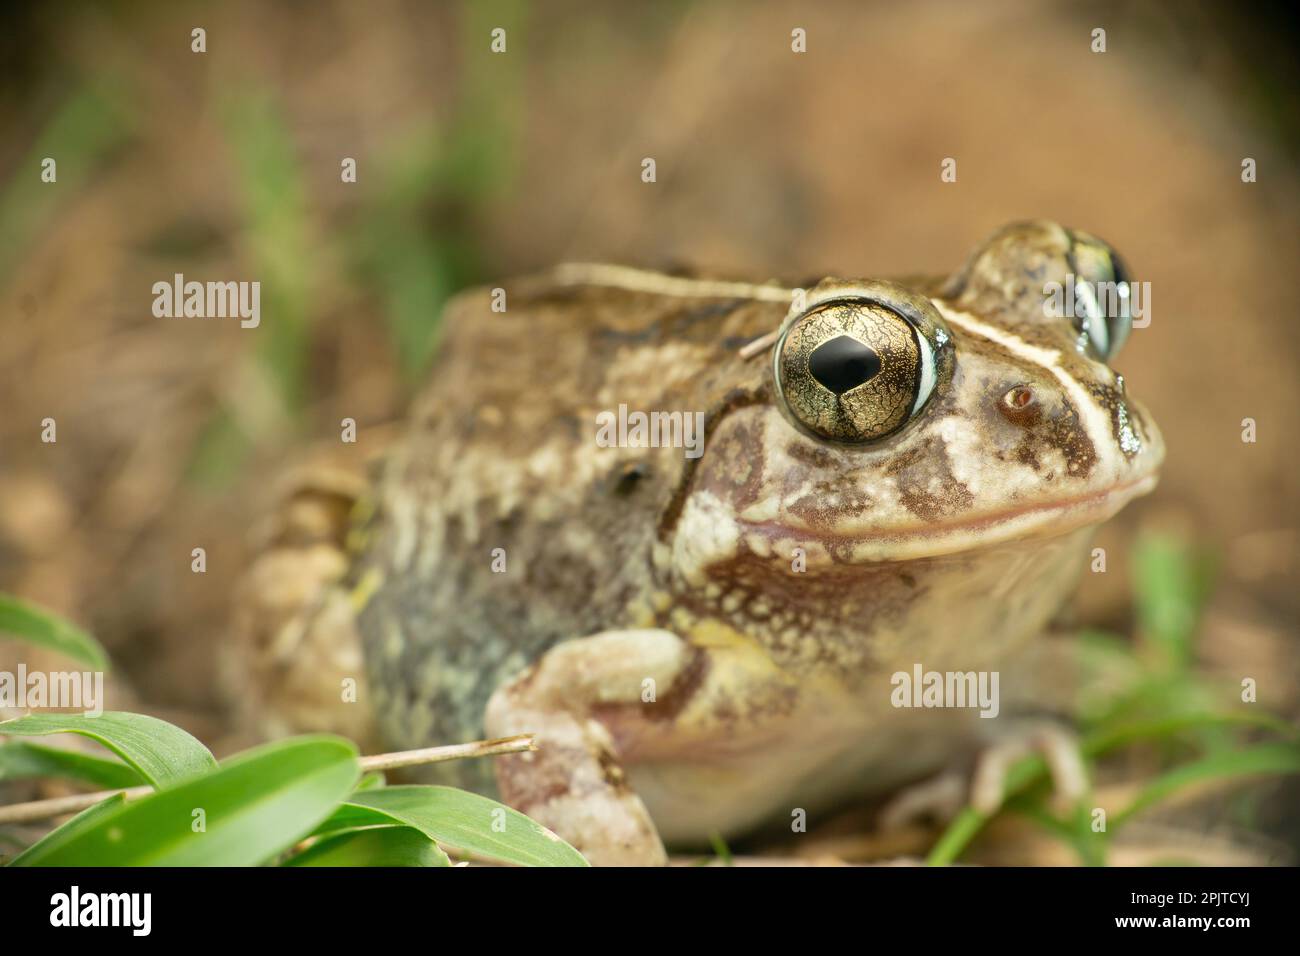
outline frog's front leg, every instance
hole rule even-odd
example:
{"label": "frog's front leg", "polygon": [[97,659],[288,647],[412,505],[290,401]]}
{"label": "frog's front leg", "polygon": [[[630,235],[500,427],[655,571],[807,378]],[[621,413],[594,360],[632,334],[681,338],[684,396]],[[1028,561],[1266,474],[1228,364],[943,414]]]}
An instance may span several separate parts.
{"label": "frog's front leg", "polygon": [[661,630],[609,631],[557,645],[527,670],[494,693],[486,708],[486,730],[492,737],[532,731],[537,737],[538,751],[499,758],[495,766],[502,799],[561,835],[596,865],[661,865],[667,862],[664,846],[642,800],[629,788],[613,736],[599,717],[602,707],[637,704],[648,685],[667,693],[691,671],[696,652],[674,634]]}

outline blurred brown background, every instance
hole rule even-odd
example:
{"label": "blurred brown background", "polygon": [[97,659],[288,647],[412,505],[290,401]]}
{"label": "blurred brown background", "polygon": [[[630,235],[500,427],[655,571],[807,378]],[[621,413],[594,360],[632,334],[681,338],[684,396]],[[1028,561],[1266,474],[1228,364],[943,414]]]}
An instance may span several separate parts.
{"label": "blurred brown background", "polygon": [[[1142,521],[1182,527],[1220,555],[1210,651],[1243,656],[1292,689],[1296,671],[1296,266],[1300,256],[1296,63],[1285,17],[1261,6],[1247,22],[1215,4],[916,3],[229,3],[220,4],[7,6],[0,20],[0,589],[55,608],[96,632],[117,660],[116,688],[211,740],[228,728],[215,671],[237,581],[280,472],[322,454],[352,465],[378,450],[377,436],[400,416],[435,343],[438,306],[458,287],[572,258],[696,266],[758,278],[835,273],[866,276],[949,271],[992,229],[1013,218],[1050,217],[1105,237],[1152,288],[1152,327],[1136,332],[1116,364],[1164,429],[1170,453],[1160,489],[1105,532],[1115,572],[1085,582],[1083,616],[1113,623],[1125,616],[1124,537]],[[193,279],[261,279],[263,326],[153,318],[151,285],[178,271]],[[340,446],[337,422],[349,415],[362,425],[358,446]],[[40,160],[57,158],[58,184],[40,183]],[[207,548],[208,573],[190,573],[190,550]],[[44,417],[58,420],[58,444],[38,441]],[[340,183],[341,158],[357,159],[358,183]],[[958,159],[958,182],[939,182],[942,158]],[[507,53],[489,52],[492,28],[507,29]],[[656,159],[658,183],[641,183],[641,158]],[[1242,158],[1258,161],[1258,183],[1241,183]],[[191,53],[191,28],[207,30],[207,53]],[[791,53],[793,28],[807,30],[807,54]],[[1107,30],[1107,53],[1090,52],[1093,28]],[[1242,444],[1245,417],[1257,420],[1258,442]]]}

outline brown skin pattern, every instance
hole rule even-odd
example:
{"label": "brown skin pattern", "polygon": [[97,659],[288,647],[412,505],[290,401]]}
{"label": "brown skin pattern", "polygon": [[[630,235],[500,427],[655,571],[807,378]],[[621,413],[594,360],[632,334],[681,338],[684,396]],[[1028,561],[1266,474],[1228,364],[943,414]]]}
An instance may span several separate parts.
{"label": "brown skin pattern", "polygon": [[[384,584],[360,616],[380,703],[381,729],[397,743],[471,739],[482,733],[482,710],[494,688],[560,639],[628,625],[633,596],[657,584],[648,554],[656,538],[671,534],[671,507],[696,465],[677,449],[596,449],[595,413],[625,402],[631,409],[702,410],[710,421],[754,396],[771,401],[764,362],[740,360],[737,347],[775,328],[786,312],[780,304],[741,300],[701,303],[599,288],[557,289],[547,284],[523,282],[507,287],[508,312],[492,313],[487,290],[459,298],[444,319],[446,330],[429,388],[417,409],[411,445],[384,483],[385,496],[435,509],[444,490],[445,471],[466,465],[447,450],[474,445],[476,474],[463,480],[474,488],[456,499],[477,516],[472,523],[450,509],[442,523],[420,529],[417,550],[428,562],[406,576],[384,566]],[[572,448],[581,456],[603,455],[581,485],[547,481],[514,464],[549,442]],[[448,764],[442,776],[488,786],[485,762]],[[390,510],[377,516],[376,538],[366,562],[383,562]],[[397,657],[372,653],[392,633],[403,635]],[[490,550],[506,551],[507,573],[492,574]],[[567,531],[576,518],[590,532],[577,539]],[[502,486],[508,486],[515,503],[502,509]],[[619,369],[619,381],[609,382],[610,369]]]}

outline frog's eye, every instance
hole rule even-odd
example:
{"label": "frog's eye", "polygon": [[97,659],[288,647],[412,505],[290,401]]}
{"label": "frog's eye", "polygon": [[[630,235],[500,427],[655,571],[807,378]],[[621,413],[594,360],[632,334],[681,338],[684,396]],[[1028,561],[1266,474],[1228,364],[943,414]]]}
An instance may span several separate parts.
{"label": "frog's eye", "polygon": [[837,286],[812,296],[803,312],[788,317],[775,346],[773,367],[777,393],[787,417],[804,432],[823,439],[850,444],[870,443],[895,433],[919,414],[951,366],[951,340],[930,300],[888,283]]}
{"label": "frog's eye", "polygon": [[1071,234],[1070,263],[1076,278],[1075,293],[1075,324],[1081,336],[1104,361],[1116,355],[1128,336],[1132,326],[1132,318],[1129,275],[1118,255],[1105,243],[1086,233],[1075,231]]}

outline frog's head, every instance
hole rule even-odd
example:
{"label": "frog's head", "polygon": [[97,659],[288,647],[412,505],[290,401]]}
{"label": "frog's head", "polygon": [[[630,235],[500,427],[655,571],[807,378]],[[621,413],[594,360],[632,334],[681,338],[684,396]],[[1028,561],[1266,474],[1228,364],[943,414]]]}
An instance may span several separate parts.
{"label": "frog's head", "polygon": [[[1111,365],[1131,326],[1125,273],[1118,257],[1096,238],[1045,221],[1007,226],[976,250],[965,266],[941,285],[824,279],[790,310],[771,353],[767,374],[771,401],[732,410],[717,421],[685,504],[677,547],[720,553],[743,541],[749,551],[781,556],[797,546],[836,564],[887,561],[960,553],[1023,538],[1057,535],[1103,521],[1152,486],[1164,451],[1159,431]],[[1105,309],[1107,288],[1081,290],[1071,311],[1044,289],[1070,290],[1079,281],[1119,285],[1118,308]]]}

